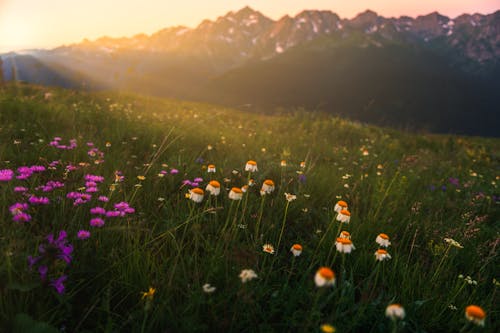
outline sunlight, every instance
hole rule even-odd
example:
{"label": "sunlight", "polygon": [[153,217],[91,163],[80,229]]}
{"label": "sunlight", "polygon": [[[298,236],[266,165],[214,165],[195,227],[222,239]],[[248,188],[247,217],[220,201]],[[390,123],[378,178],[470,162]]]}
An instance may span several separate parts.
{"label": "sunlight", "polygon": [[36,42],[34,42],[34,35],[32,27],[28,22],[24,22],[17,17],[12,16],[8,15],[10,16],[5,17],[0,20],[0,40],[2,41],[0,45],[0,52],[6,51],[17,50],[28,47],[32,47]]}

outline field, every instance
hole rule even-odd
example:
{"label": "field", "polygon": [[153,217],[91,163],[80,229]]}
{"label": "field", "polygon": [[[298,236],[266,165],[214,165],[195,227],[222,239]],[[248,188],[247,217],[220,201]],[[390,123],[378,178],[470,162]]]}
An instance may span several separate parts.
{"label": "field", "polygon": [[[0,332],[328,332],[333,324],[337,332],[494,332],[498,330],[499,242],[500,140],[408,133],[356,123],[319,113],[289,110],[269,115],[254,114],[208,105],[107,92],[93,94],[24,85],[0,87],[0,181],[2,222],[0,226]],[[465,319],[464,309],[473,303],[487,312],[483,327]],[[383,232],[390,238],[386,260],[376,260],[375,252],[382,248],[375,238]],[[397,303],[405,309],[405,318],[386,318],[386,306]],[[341,223],[336,218],[349,216],[335,209],[337,201],[346,201],[351,221]],[[211,195],[205,188],[213,179],[220,183],[220,195]],[[303,250],[297,257],[290,249],[298,243]],[[247,162],[255,160],[258,170],[249,172]],[[339,239],[341,231],[350,232],[349,238]]]}

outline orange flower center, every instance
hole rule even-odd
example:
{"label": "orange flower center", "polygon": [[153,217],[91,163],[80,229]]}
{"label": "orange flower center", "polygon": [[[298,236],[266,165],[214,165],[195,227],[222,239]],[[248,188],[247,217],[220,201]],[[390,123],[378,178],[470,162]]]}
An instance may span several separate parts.
{"label": "orange flower center", "polygon": [[384,255],[388,253],[386,250],[382,249],[378,249],[377,252],[377,254]]}
{"label": "orange flower center", "polygon": [[475,305],[471,305],[466,308],[466,314],[472,317],[480,319],[484,319],[486,316],[485,312],[484,311],[481,307]]}
{"label": "orange flower center", "polygon": [[216,188],[220,188],[220,183],[218,181],[212,180],[214,181],[210,181],[209,184],[214,187]]}
{"label": "orange flower center", "polygon": [[388,240],[389,238],[389,236],[387,234],[383,233],[379,234],[379,236],[383,239]]}
{"label": "orange flower center", "polygon": [[331,280],[334,279],[335,275],[333,271],[329,268],[325,267],[321,267],[318,272],[319,272],[319,276],[320,275],[327,280]]}
{"label": "orange flower center", "polygon": [[342,207],[346,207],[348,206],[346,202],[341,200],[342,201],[338,201],[337,204]]}
{"label": "orange flower center", "polygon": [[209,167],[207,168],[215,168],[215,165],[211,164],[207,166]]}
{"label": "orange flower center", "polygon": [[250,160],[246,163],[252,165],[254,166],[257,165],[256,161]]}
{"label": "orange flower center", "polygon": [[339,238],[341,237],[337,238],[337,242],[342,244],[345,245],[351,245],[352,243],[352,241],[350,239],[346,238]]}
{"label": "orange flower center", "polygon": [[191,191],[191,192],[196,194],[203,195],[204,193],[204,191],[202,189],[198,188],[193,188]]}
{"label": "orange flower center", "polygon": [[342,235],[345,237],[349,237],[350,235],[350,233],[346,231],[342,231],[341,234]]}
{"label": "orange flower center", "polygon": [[303,248],[302,247],[300,244],[295,244],[291,247],[295,250],[302,251]]}
{"label": "orange flower center", "polygon": [[351,215],[349,211],[345,209],[343,209],[339,212],[343,215],[349,216]]}
{"label": "orange flower center", "polygon": [[274,186],[274,182],[271,180],[265,180],[264,183],[265,184],[269,186]]}
{"label": "orange flower center", "polygon": [[242,193],[242,190],[240,188],[234,187],[231,189],[232,192],[240,194]]}

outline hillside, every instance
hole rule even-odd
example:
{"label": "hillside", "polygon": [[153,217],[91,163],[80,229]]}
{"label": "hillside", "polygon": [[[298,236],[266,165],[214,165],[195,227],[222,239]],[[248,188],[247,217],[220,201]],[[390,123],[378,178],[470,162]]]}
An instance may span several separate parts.
{"label": "hillside", "polygon": [[[499,140],[438,135],[416,135],[349,121],[320,112],[288,111],[272,115],[243,112],[214,105],[107,92],[91,93],[18,84],[0,87],[0,175],[1,205],[0,330],[12,332],[45,331],[95,332],[100,331],[157,332],[254,332],[325,331],[332,324],[340,331],[451,332],[466,328],[474,331],[495,332],[499,322],[496,301],[499,231]],[[466,320],[463,310],[475,304],[485,311],[482,330]],[[406,312],[393,320],[385,317],[387,305],[400,303]],[[209,194],[214,180],[219,182],[220,195]]]}
{"label": "hillside", "polygon": [[452,19],[436,12],[414,18],[409,17],[387,18],[368,10],[351,19],[343,19],[331,11],[309,10],[274,21],[248,7],[228,13],[214,20],[204,20],[196,28],[169,27],[150,35],[140,34],[131,37],[117,38],[106,37],[47,50],[32,50],[22,54],[2,54],[5,77],[33,83],[90,90],[110,89],[135,92],[157,96],[221,103],[231,107],[250,104],[264,113],[272,112],[275,107],[306,107],[313,110],[318,109],[355,120],[398,127],[447,133],[489,136],[498,136],[499,118],[496,114],[499,98],[496,92],[500,82],[500,11],[489,14],[464,14]]}

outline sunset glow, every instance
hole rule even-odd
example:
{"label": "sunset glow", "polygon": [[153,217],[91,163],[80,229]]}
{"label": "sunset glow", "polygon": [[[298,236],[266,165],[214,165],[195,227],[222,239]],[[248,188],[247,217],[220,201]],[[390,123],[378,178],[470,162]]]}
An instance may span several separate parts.
{"label": "sunset glow", "polygon": [[191,0],[180,1],[142,0],[121,1],[115,0],[90,0],[82,2],[59,0],[38,1],[34,0],[0,0],[0,52],[38,47],[47,48],[78,42],[85,38],[94,39],[105,35],[113,37],[130,36],[140,33],[150,34],[163,28],[178,25],[194,27],[204,19],[215,19],[231,10],[236,11],[247,5],[273,19],[277,19],[287,14],[292,16],[305,9],[319,9],[330,10],[345,18],[350,18],[367,9],[371,9],[384,16],[399,16],[403,15],[416,16],[436,11],[452,17],[465,13],[478,13],[488,14],[500,9],[500,3],[496,0],[480,0],[476,1],[456,0],[447,0],[423,2],[418,0],[399,1],[393,0],[350,1],[346,0],[300,0],[289,2],[261,0],[215,0],[211,1]]}

